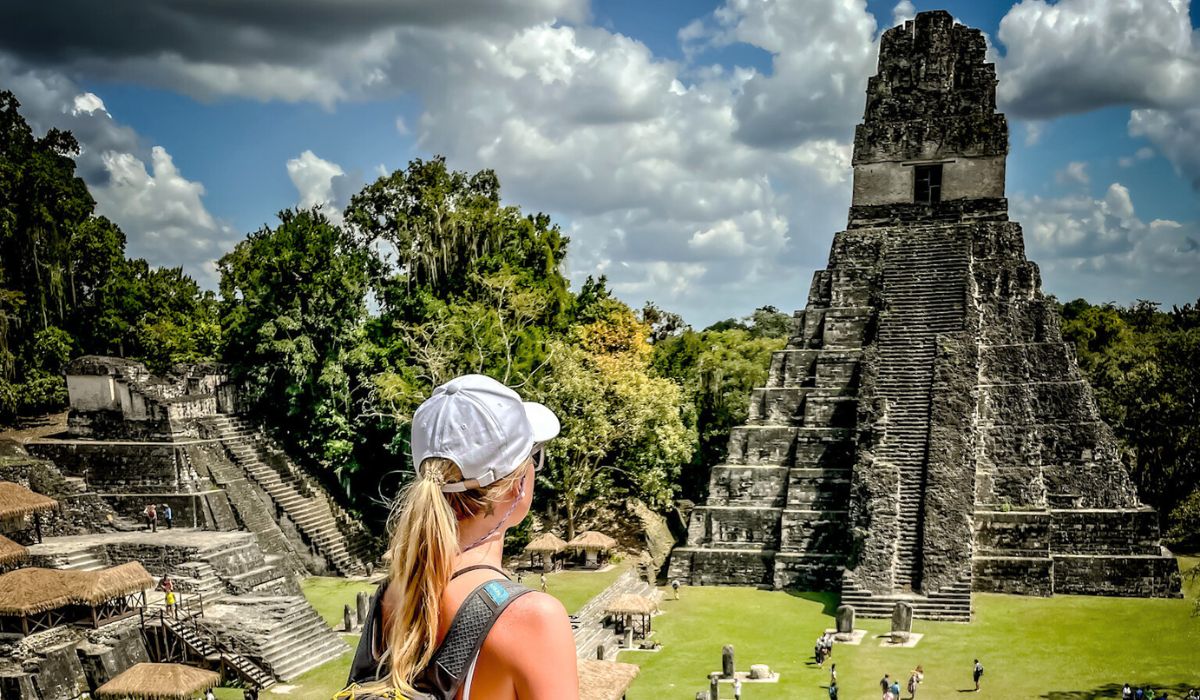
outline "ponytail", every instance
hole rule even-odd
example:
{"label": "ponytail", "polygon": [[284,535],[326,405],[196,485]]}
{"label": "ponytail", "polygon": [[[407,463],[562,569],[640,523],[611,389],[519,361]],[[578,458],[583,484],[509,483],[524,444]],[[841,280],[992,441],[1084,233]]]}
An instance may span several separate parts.
{"label": "ponytail", "polygon": [[441,598],[453,574],[452,568],[459,553],[458,522],[484,512],[491,513],[493,504],[512,497],[534,464],[528,459],[511,474],[486,487],[455,493],[442,493],[444,483],[463,479],[455,462],[442,458],[428,458],[421,464],[418,477],[406,487],[394,505],[390,524],[392,532],[391,559],[388,582],[389,589],[398,591],[398,606],[391,610],[382,633],[386,649],[378,661],[391,667],[389,677],[364,689],[377,693],[394,690],[397,696],[404,697],[416,694],[412,684],[420,672],[428,666],[435,652],[441,614]]}
{"label": "ponytail", "polygon": [[394,515],[389,585],[401,594],[394,598],[399,604],[391,613],[384,631],[386,650],[379,662],[390,664],[389,686],[405,696],[414,694],[412,683],[417,674],[428,665],[435,651],[440,615],[440,598],[451,578],[453,563],[459,548],[455,514],[441,489],[446,480],[447,467],[454,468],[453,463],[442,459],[429,459],[422,464],[421,475],[405,488]]}

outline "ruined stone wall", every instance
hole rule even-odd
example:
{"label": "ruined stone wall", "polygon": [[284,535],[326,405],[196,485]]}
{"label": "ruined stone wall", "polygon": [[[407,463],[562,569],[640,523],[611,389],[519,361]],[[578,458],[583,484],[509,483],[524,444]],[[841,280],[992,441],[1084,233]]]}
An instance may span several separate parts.
{"label": "ruined stone wall", "polygon": [[181,455],[182,446],[171,443],[149,444],[129,444],[75,440],[43,440],[29,442],[25,448],[31,453],[52,461],[68,475],[84,477],[93,489],[102,493],[126,494],[171,494],[200,492],[209,488]]}

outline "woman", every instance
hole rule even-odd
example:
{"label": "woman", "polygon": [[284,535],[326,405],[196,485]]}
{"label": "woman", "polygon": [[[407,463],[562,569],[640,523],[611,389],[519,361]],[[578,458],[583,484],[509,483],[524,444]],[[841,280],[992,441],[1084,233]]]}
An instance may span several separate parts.
{"label": "woman", "polygon": [[482,375],[465,375],[437,388],[413,416],[411,448],[418,475],[395,505],[392,518],[391,567],[367,617],[344,697],[382,696],[470,700],[578,700],[575,646],[567,614],[556,598],[510,583],[501,568],[504,533],[527,516],[534,486],[534,472],[541,463],[543,443],[557,435],[560,421],[543,405],[523,402],[514,391]]}

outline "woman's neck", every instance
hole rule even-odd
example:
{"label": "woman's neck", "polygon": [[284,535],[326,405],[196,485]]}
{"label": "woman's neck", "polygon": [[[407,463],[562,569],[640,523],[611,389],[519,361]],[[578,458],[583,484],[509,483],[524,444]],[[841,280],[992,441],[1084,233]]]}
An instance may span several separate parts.
{"label": "woman's neck", "polygon": [[[459,570],[465,567],[480,564],[501,567],[503,558],[503,547],[504,535],[507,527],[472,548],[460,551],[455,560],[455,570]],[[467,547],[476,540],[478,533],[472,532],[473,528],[467,528],[466,531],[460,532],[459,544],[460,548]]]}

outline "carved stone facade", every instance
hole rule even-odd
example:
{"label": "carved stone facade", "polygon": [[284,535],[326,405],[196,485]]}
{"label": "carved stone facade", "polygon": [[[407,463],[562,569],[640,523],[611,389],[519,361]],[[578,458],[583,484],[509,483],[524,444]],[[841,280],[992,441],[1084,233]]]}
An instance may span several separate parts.
{"label": "carved stone facade", "polygon": [[955,23],[946,12],[927,12],[882,36],[878,74],[869,81],[864,122],[856,129],[853,197],[847,230],[835,235],[827,269],[816,272],[805,311],[797,312],[793,338],[772,360],[767,386],[753,392],[748,423],[732,432],[727,463],[713,468],[708,501],[692,512],[687,546],[675,549],[671,576],[696,584],[744,584],[838,590],[863,615],[887,616],[896,600],[910,601],[918,617],[969,619],[971,590],[1035,594],[1178,595],[1176,561],[1160,546],[1157,516],[1139,502],[1110,429],[1100,420],[1092,394],[1060,334],[1054,303],[1041,293],[1038,267],[1025,258],[1021,226],[1008,220],[1004,186],[1008,125],[995,108],[995,66],[986,62],[983,33]]}

